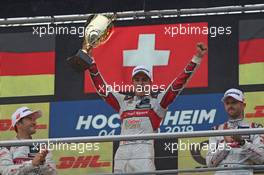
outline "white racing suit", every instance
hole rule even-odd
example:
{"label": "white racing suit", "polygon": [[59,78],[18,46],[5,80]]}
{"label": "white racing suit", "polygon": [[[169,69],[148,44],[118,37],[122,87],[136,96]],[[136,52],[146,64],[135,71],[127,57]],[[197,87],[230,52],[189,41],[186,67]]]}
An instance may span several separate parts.
{"label": "white racing suit", "polygon": [[[126,95],[113,91],[109,92],[106,90],[107,84],[106,84],[97,68],[96,64],[94,63],[88,68],[94,85],[97,90],[97,93],[120,114],[121,124],[121,135],[136,135],[156,132],[160,125],[161,120],[165,115],[169,104],[171,103],[184,87],[197,67],[202,59],[194,56],[192,60],[187,65],[182,73],[169,85],[167,89],[160,93],[150,95],[141,97]],[[143,141],[145,140],[139,140],[135,141],[121,141],[115,156],[114,172],[117,173],[151,171],[155,171],[154,156],[154,145],[153,140]]]}
{"label": "white racing suit", "polygon": [[[263,135],[249,135],[241,137],[246,140],[244,146],[239,146],[236,142],[227,144],[224,140],[224,136],[212,137],[209,140],[209,145],[216,145],[215,149],[210,146],[209,152],[206,157],[206,162],[209,167],[238,167],[242,165],[264,164],[264,146]],[[212,128],[216,130],[233,129],[254,128],[262,127],[263,126],[253,123],[249,123],[242,119],[238,119],[236,120],[230,120],[225,123]],[[246,170],[240,169],[242,170],[217,171],[214,175],[253,175],[253,169]]]}
{"label": "white racing suit", "polygon": [[52,157],[50,152],[47,154],[45,163],[42,165],[35,167],[32,165],[32,161],[35,155],[36,155],[36,151],[33,147],[25,146],[22,146],[18,147],[0,147],[0,175],[56,175],[56,171],[54,162],[52,161]]}

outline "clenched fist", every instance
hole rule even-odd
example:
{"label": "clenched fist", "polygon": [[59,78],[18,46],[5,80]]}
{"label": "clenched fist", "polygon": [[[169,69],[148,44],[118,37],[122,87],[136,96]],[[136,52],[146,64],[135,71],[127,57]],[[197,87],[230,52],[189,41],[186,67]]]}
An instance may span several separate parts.
{"label": "clenched fist", "polygon": [[234,142],[234,138],[233,140],[232,136],[224,136],[224,139],[226,143],[230,143]]}
{"label": "clenched fist", "polygon": [[32,161],[32,165],[34,166],[38,166],[44,164],[45,163],[45,159],[48,153],[48,150],[44,150],[41,152],[36,154],[36,155]]}
{"label": "clenched fist", "polygon": [[201,58],[202,57],[206,54],[208,49],[207,50],[207,46],[203,43],[197,43],[197,47],[196,56]]}

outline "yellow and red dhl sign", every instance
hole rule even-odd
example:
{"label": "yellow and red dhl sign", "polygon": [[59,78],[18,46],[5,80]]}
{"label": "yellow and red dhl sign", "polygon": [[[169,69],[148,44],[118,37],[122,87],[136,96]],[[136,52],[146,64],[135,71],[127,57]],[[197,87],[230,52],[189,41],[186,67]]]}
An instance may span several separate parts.
{"label": "yellow and red dhl sign", "polygon": [[57,169],[62,169],[79,168],[94,168],[105,167],[109,167],[111,166],[111,162],[109,161],[102,161],[100,160],[101,156],[99,155],[90,155],[88,156],[81,156],[77,157],[73,156],[61,157],[59,159],[59,163],[56,165]]}
{"label": "yellow and red dhl sign", "polygon": [[264,125],[264,120],[263,122],[264,114],[264,92],[262,91],[258,92],[246,92],[245,95],[246,108],[245,109],[245,117],[247,121],[252,122],[259,124],[260,124]]}
{"label": "yellow and red dhl sign", "polygon": [[[14,129],[14,127],[12,127],[12,120],[10,119],[0,119],[0,131],[13,131]],[[36,129],[48,129],[47,124],[37,124],[36,127]]]}
{"label": "yellow and red dhl sign", "polygon": [[255,106],[254,110],[256,111],[253,113],[246,113],[245,116],[247,118],[264,118],[264,105],[258,105],[260,106]]}
{"label": "yellow and red dhl sign", "polygon": [[74,150],[53,150],[52,153],[53,159],[55,163],[56,161],[56,166],[58,174],[63,175],[81,174],[106,173],[111,173],[112,171],[113,159],[113,143],[111,142],[101,142],[100,145],[100,149],[98,150],[92,150],[86,151],[83,153],[79,153],[78,151]]}

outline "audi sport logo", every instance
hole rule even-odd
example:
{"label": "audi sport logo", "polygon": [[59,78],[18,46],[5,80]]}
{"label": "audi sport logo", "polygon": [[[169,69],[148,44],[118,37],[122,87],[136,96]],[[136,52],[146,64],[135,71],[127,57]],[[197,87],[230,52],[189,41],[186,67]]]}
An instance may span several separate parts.
{"label": "audi sport logo", "polygon": [[127,124],[137,124],[143,121],[144,120],[138,119],[134,119],[126,121],[129,123]]}
{"label": "audi sport logo", "polygon": [[100,159],[100,155],[94,155],[90,156],[86,156],[72,157],[74,156],[66,157],[62,157],[59,159],[59,163],[60,164],[56,165],[57,169],[62,169],[79,168],[88,168],[86,167],[94,168],[103,167],[107,167],[111,166],[111,162],[107,161],[101,161]]}

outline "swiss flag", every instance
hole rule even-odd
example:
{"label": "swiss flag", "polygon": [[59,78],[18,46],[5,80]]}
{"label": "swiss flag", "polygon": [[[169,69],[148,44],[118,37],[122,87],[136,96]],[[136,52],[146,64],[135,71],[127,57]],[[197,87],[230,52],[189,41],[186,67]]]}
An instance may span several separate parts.
{"label": "swiss flag", "polygon": [[[108,41],[97,48],[93,52],[93,56],[97,64],[98,68],[106,82],[110,85],[118,84],[120,85],[131,84],[131,75],[133,68],[137,65],[146,65],[152,68],[153,74],[154,84],[167,86],[182,71],[188,62],[189,62],[196,51],[196,42],[202,42],[208,45],[208,35],[201,33],[190,31],[191,26],[192,27],[200,28],[202,30],[209,25],[205,22],[199,23],[170,24],[154,25],[137,26],[121,27],[115,27],[113,33]],[[206,55],[197,71],[192,78],[187,87],[208,87],[208,59]],[[85,71],[85,92],[87,93],[96,92],[92,85],[88,71]],[[175,32],[172,37],[172,30]],[[182,34],[179,33],[181,29]],[[177,35],[174,34],[178,31]]]}

